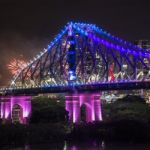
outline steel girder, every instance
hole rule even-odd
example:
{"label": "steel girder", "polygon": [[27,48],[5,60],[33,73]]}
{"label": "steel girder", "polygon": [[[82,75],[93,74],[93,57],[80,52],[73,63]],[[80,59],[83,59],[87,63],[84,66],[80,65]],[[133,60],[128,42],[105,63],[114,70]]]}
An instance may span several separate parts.
{"label": "steel girder", "polygon": [[121,82],[127,80],[128,82],[133,81],[145,81],[150,80],[150,52],[146,50],[141,49],[129,43],[123,41],[118,38],[111,36],[105,32],[100,30],[94,25],[83,24],[77,23],[69,23],[63,35],[55,42],[51,48],[48,48],[46,52],[30,63],[23,69],[20,72],[15,78],[11,87],[32,88],[30,87],[54,86],[52,85],[59,86],[66,85],[66,86],[70,84],[68,75],[69,69],[69,64],[67,59],[68,55],[69,48],[71,44],[68,38],[69,36],[69,27],[72,26],[72,35],[76,44],[75,46],[76,56],[76,80],[74,80],[72,84],[93,84],[109,82]]}

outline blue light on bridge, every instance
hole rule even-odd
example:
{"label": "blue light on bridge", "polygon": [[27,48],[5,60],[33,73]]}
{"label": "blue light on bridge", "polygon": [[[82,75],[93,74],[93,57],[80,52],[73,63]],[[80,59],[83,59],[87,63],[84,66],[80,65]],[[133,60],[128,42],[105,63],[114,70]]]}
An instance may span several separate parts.
{"label": "blue light on bridge", "polygon": [[[76,74],[76,67],[77,69],[76,62],[76,55],[78,58],[76,51],[80,50],[82,52],[82,48],[77,45],[76,47],[76,41],[74,40],[77,40],[83,37],[86,39],[88,39],[89,43],[93,46],[94,45],[102,46],[113,51],[115,50],[117,54],[125,55],[129,56],[127,55],[133,56],[141,60],[141,63],[144,67],[144,64],[143,59],[146,58],[146,60],[150,60],[150,53],[146,50],[137,47],[133,45],[132,44],[112,35],[106,31],[100,28],[93,24],[77,23],[71,23],[73,22],[69,23],[65,27],[54,39],[47,47],[45,50],[31,60],[26,66],[26,67],[21,70],[20,71],[13,79],[12,84],[13,85],[22,72],[24,70],[29,67],[33,69],[35,68],[31,66],[35,63],[40,59],[45,58],[46,54],[56,48],[57,45],[62,46],[58,44],[61,43],[61,39],[65,40],[66,41],[63,47],[64,49],[65,45],[67,48],[65,49],[67,54],[65,55],[67,59],[67,64],[69,67],[66,74],[68,75],[67,80],[74,81],[78,78]],[[86,81],[85,85],[92,85],[98,83],[102,83],[103,81],[96,82],[96,80],[93,84],[93,81]],[[45,86],[53,87],[57,87],[59,85],[48,85],[49,83],[48,82],[43,84],[45,84]],[[91,55],[94,55],[95,50],[94,48],[90,51]],[[115,81],[110,81],[111,83],[120,82],[122,81],[120,80],[119,79]],[[61,67],[63,68],[62,70],[66,69],[63,64]],[[78,85],[83,84],[84,83],[80,82],[82,83],[74,83]],[[68,86],[67,84],[63,84],[59,86]],[[109,83],[109,81],[104,81],[104,83]],[[75,37],[76,35],[77,33],[79,37]],[[125,80],[121,82],[128,82]],[[75,39],[70,39],[74,37]],[[133,64],[129,65],[132,66],[132,65]]]}

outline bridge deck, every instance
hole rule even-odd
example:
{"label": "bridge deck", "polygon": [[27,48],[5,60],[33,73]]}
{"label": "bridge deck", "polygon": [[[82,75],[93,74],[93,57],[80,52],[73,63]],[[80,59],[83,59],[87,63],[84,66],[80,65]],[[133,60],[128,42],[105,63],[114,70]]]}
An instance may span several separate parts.
{"label": "bridge deck", "polygon": [[150,81],[142,82],[132,81],[134,82],[117,82],[119,83],[114,82],[102,83],[93,84],[89,84],[71,85],[51,86],[43,87],[25,88],[14,88],[16,89],[9,88],[1,90],[1,93],[4,95],[29,95],[49,93],[63,93],[86,92],[96,92],[112,90],[128,90],[145,89],[150,89]]}

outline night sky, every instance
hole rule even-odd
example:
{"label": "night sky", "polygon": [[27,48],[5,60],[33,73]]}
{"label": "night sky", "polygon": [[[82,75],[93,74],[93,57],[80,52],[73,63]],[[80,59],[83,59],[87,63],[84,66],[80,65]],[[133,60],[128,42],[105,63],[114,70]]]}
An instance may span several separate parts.
{"label": "night sky", "polygon": [[53,37],[67,22],[72,21],[80,21],[97,24],[98,26],[102,27],[113,34],[122,38],[129,41],[132,41],[140,39],[150,39],[150,0],[25,0],[0,0],[0,57],[1,55],[0,64],[0,85],[2,86],[7,84],[11,78],[6,66],[12,58],[22,58],[27,61],[34,57],[39,51],[46,47]]}

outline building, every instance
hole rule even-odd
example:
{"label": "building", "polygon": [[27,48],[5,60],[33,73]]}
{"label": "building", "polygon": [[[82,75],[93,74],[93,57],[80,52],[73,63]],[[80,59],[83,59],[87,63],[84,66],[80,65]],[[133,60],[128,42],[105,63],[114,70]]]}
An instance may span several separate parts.
{"label": "building", "polygon": [[[141,48],[150,50],[150,40],[146,39],[142,39],[144,40],[137,40],[133,43],[136,45]],[[141,95],[146,99],[147,103],[150,103],[150,90],[141,90]]]}
{"label": "building", "polygon": [[145,40],[147,39],[143,40],[137,40],[133,43],[136,45],[141,48],[148,49],[150,50],[150,40]]}

